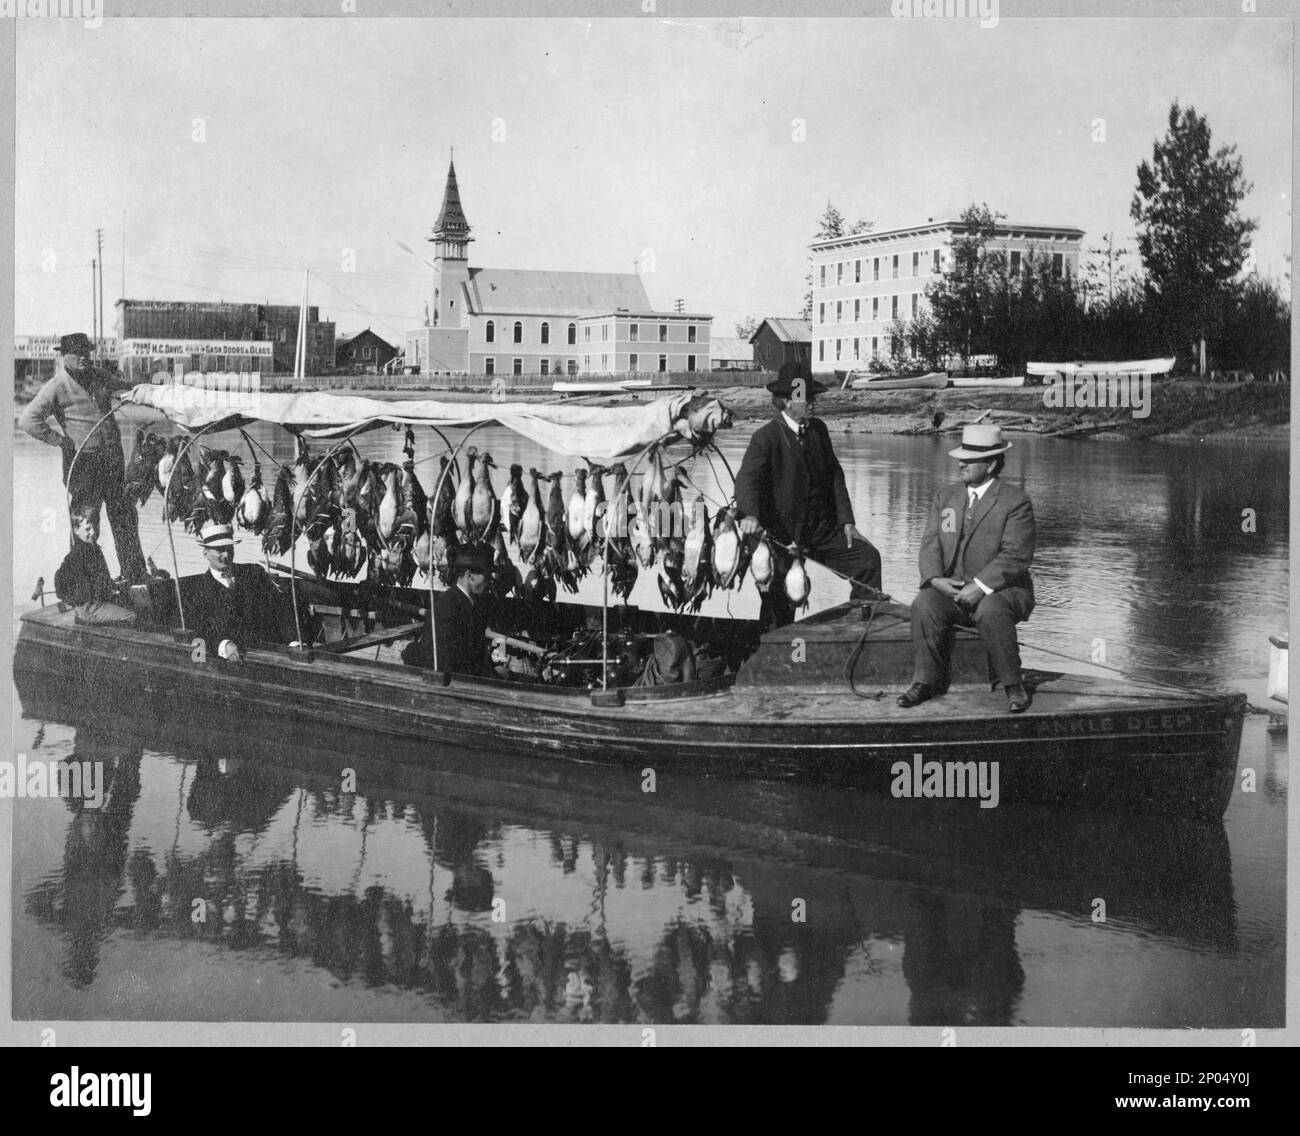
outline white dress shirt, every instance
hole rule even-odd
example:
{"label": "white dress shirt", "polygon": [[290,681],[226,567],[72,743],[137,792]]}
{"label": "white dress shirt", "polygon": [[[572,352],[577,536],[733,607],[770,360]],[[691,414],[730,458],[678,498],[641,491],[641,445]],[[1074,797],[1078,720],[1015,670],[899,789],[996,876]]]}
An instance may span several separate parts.
{"label": "white dress shirt", "polygon": [[[989,478],[978,486],[967,486],[967,508],[972,508],[977,501],[981,500],[996,478]],[[993,593],[993,589],[990,588],[976,577],[973,582],[981,588],[986,595]]]}

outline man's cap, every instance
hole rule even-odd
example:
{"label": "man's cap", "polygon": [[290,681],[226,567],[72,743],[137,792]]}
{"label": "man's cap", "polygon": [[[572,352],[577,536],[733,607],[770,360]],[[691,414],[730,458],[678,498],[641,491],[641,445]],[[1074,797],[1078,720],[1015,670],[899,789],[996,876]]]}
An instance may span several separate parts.
{"label": "man's cap", "polygon": [[776,379],[766,385],[766,389],[774,396],[788,399],[792,397],[795,380],[803,380],[805,399],[813,397],[829,389],[813,378],[810,364],[786,362],[781,365]]}
{"label": "man's cap", "polygon": [[94,345],[86,334],[78,332],[62,336],[59,341],[59,355],[74,354],[88,356],[94,354]]}
{"label": "man's cap", "polygon": [[985,460],[1007,452],[1011,447],[1011,443],[1003,441],[1001,430],[998,425],[972,424],[963,427],[960,447],[949,451],[950,456],[959,460]]}
{"label": "man's cap", "polygon": [[473,570],[488,574],[492,574],[495,558],[495,550],[488,544],[473,544],[458,547],[452,557],[451,570],[456,576],[467,570]]}
{"label": "man's cap", "polygon": [[233,548],[234,544],[239,543],[233,536],[233,529],[231,525],[218,523],[210,521],[203,526],[199,535],[198,542],[204,550],[224,548]]}

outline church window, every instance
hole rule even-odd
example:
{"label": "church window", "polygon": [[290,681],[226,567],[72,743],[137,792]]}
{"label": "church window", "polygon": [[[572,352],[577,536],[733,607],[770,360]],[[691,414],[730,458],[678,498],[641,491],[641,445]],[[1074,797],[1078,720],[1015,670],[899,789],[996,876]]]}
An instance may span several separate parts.
{"label": "church window", "polygon": [[540,334],[540,342],[543,344],[549,344],[549,322],[544,321],[541,325]]}

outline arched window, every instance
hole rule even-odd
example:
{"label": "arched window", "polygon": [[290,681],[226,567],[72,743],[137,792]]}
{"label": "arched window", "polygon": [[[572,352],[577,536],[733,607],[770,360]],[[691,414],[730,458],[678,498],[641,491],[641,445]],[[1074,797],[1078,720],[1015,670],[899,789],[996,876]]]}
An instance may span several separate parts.
{"label": "arched window", "polygon": [[495,340],[495,328],[494,321],[490,320],[486,322],[485,329],[485,341],[492,344]]}
{"label": "arched window", "polygon": [[549,344],[549,322],[542,322],[540,330],[540,342],[543,344]]}
{"label": "arched window", "polygon": [[521,321],[515,321],[513,328],[513,339],[514,343],[521,343],[523,334],[523,326]]}
{"label": "arched window", "polygon": [[567,329],[568,333],[568,344],[576,344],[576,323],[570,322]]}

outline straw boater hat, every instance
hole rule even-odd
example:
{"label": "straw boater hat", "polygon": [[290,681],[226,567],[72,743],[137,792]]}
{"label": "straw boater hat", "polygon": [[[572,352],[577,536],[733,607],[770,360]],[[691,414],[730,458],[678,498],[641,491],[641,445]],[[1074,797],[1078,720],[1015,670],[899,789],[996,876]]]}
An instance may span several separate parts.
{"label": "straw boater hat", "polygon": [[1007,452],[1011,447],[1011,442],[1003,442],[1000,427],[994,425],[971,424],[963,427],[960,447],[949,451],[950,456],[959,460],[984,460]]}
{"label": "straw boater hat", "polygon": [[781,365],[776,379],[766,385],[766,389],[775,396],[787,399],[792,397],[794,380],[802,379],[804,383],[805,398],[811,398],[826,391],[827,387],[813,378],[809,364],[785,362]]}
{"label": "straw boater hat", "polygon": [[232,526],[209,521],[202,528],[197,541],[204,550],[223,548],[233,548],[233,544],[240,543],[233,536],[233,530]]}

